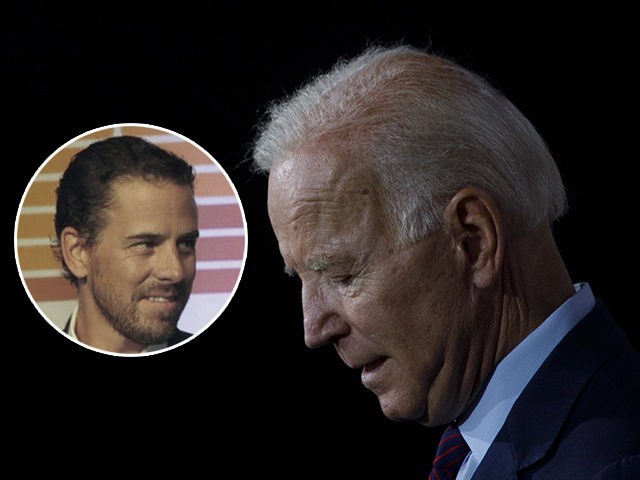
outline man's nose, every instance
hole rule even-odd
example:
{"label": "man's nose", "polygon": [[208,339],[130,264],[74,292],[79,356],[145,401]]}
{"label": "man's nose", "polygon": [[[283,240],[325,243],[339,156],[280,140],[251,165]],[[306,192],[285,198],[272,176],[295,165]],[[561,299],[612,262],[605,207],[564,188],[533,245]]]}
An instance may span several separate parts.
{"label": "man's nose", "polygon": [[302,298],[304,321],[304,326],[305,344],[310,348],[317,348],[332,342],[340,337],[345,336],[349,333],[349,326],[345,321],[341,314],[337,304],[333,305],[326,295],[317,289],[303,283],[302,292]]}
{"label": "man's nose", "polygon": [[185,262],[190,260],[183,258],[177,248],[173,246],[165,245],[164,248],[159,249],[156,255],[157,255],[155,267],[155,276],[160,280],[175,283],[181,282],[185,279],[187,267],[186,268]]}

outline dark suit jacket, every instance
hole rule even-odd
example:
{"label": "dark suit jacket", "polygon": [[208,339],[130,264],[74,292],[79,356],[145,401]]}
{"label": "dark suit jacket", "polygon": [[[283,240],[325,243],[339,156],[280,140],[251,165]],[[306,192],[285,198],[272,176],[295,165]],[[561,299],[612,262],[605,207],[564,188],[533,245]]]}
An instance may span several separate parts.
{"label": "dark suit jacket", "polygon": [[[191,334],[180,330],[177,330],[175,334],[168,340],[168,347],[175,345],[191,337]],[[63,330],[67,335],[69,332],[69,328],[71,320],[71,316],[67,322]]]}
{"label": "dark suit jacket", "polygon": [[529,479],[533,480],[640,479],[640,355],[634,349],[602,303],[598,302],[595,308],[561,341],[534,376],[514,405],[503,426],[472,478],[478,480]]}

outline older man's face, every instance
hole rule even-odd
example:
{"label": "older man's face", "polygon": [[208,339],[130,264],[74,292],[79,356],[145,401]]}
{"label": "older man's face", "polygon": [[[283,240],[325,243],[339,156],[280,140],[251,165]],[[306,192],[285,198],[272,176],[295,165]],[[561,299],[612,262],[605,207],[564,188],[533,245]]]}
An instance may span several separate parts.
{"label": "older man's face", "polygon": [[385,232],[375,180],[356,162],[308,155],[282,159],[271,171],[269,183],[269,214],[287,269],[301,277],[305,338],[306,345],[313,348],[332,342],[347,366],[362,371],[362,383],[377,395],[385,415],[392,419],[415,420],[428,425],[444,424],[459,415],[477,387],[474,383],[479,365],[470,365],[467,354],[472,347],[474,308],[468,298],[464,268],[454,262],[453,248],[443,235],[435,235],[414,244],[399,248]]}

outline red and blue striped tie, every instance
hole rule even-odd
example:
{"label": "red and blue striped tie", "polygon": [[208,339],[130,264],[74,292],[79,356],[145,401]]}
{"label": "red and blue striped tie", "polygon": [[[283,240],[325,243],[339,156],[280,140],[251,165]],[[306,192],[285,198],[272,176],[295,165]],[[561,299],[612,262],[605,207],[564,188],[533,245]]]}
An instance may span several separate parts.
{"label": "red and blue striped tie", "polygon": [[433,463],[433,467],[428,480],[452,480],[456,478],[457,473],[470,450],[456,425],[450,424],[444,432],[439,443]]}

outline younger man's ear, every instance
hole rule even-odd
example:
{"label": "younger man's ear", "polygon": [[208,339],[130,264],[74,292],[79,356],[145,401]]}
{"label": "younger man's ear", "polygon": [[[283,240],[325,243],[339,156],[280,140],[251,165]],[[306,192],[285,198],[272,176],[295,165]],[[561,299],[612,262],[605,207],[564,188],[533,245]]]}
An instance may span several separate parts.
{"label": "younger man's ear", "polygon": [[88,274],[88,248],[84,238],[74,227],[65,227],[62,231],[60,237],[60,245],[62,254],[65,262],[68,268],[74,276],[80,279],[85,278]]}
{"label": "younger man's ear", "polygon": [[502,268],[504,253],[504,243],[502,219],[497,205],[489,195],[479,189],[471,188],[465,188],[457,193],[452,199],[445,210],[445,221],[452,235],[457,257],[465,264],[472,277],[474,285],[478,288],[486,288],[492,285],[498,277]]}

